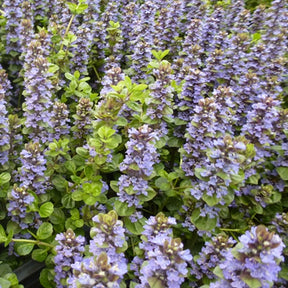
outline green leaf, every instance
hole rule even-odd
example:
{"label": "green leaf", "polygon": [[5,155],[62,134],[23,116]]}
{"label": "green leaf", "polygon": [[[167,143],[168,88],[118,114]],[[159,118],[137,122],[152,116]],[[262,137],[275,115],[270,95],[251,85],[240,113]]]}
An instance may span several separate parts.
{"label": "green leaf", "polygon": [[88,150],[82,147],[78,147],[76,148],[76,152],[79,156],[83,156],[81,157],[85,158],[89,157],[89,153]]}
{"label": "green leaf", "polygon": [[219,266],[216,266],[213,271],[214,274],[221,279],[223,279],[224,278],[223,273]]}
{"label": "green leaf", "polygon": [[242,275],[240,275],[241,280],[247,284],[250,288],[260,288],[262,286],[261,282],[257,279],[253,278],[250,276],[246,274]]}
{"label": "green leaf", "polygon": [[64,165],[67,170],[73,174],[76,174],[76,166],[73,160],[72,160],[65,162],[65,163]]}
{"label": "green leaf", "polygon": [[168,138],[169,137],[161,137],[154,145],[155,147],[159,149],[165,146],[167,142]]}
{"label": "green leaf", "polygon": [[288,167],[277,167],[276,169],[278,173],[282,180],[287,181],[288,179]]}
{"label": "green leaf", "polygon": [[54,207],[53,203],[49,202],[42,204],[39,210],[39,216],[43,218],[48,217],[53,213]]}
{"label": "green leaf", "polygon": [[130,216],[133,212],[134,214],[135,208],[134,206],[130,207],[128,207],[128,203],[119,201],[120,200],[116,200],[114,204],[115,205],[115,209],[118,215],[121,216]]}
{"label": "green leaf", "polygon": [[201,176],[202,171],[203,172],[206,172],[206,169],[200,168],[195,168],[195,176],[199,179],[205,181],[205,177]]}
{"label": "green leaf", "polygon": [[156,277],[150,277],[148,278],[148,282],[150,286],[150,287],[157,288],[164,288],[166,287],[162,280]]}
{"label": "green leaf", "polygon": [[56,225],[63,224],[65,221],[65,215],[63,211],[61,210],[63,209],[58,208],[54,208],[54,209],[53,213],[49,216],[51,222]]}
{"label": "green leaf", "polygon": [[191,215],[191,222],[200,230],[204,230],[209,231],[215,228],[217,223],[217,221],[216,217],[214,218],[209,218],[209,216],[204,217],[200,216],[200,214],[201,212],[199,208],[195,209],[194,209]]}
{"label": "green leaf", "polygon": [[59,66],[58,66],[55,64],[49,64],[48,72],[50,73],[54,73],[53,74],[59,70]]}
{"label": "green leaf", "polygon": [[54,278],[54,273],[53,269],[44,268],[41,272],[40,275],[39,279],[41,284],[44,288],[53,288],[55,287]]}
{"label": "green leaf", "polygon": [[1,224],[0,227],[0,243],[2,243],[6,241],[7,239],[6,233],[3,227],[2,226]]}
{"label": "green leaf", "polygon": [[124,220],[125,227],[133,234],[136,235],[140,235],[144,230],[143,226],[146,224],[146,220],[148,220],[144,217],[143,217],[139,220],[135,222],[132,223],[129,217],[125,217]]}
{"label": "green leaf", "polygon": [[239,174],[235,174],[231,175],[231,179],[233,184],[238,184],[243,183],[243,182],[245,179],[245,175],[242,171],[241,174],[239,170]]}
{"label": "green leaf", "polygon": [[3,278],[0,278],[0,287],[3,288],[10,288],[11,286],[11,285],[10,281],[7,280]]}
{"label": "green leaf", "polygon": [[10,230],[7,238],[4,244],[6,248],[8,246],[12,240],[14,234],[13,231],[14,230]]}
{"label": "green leaf", "polygon": [[37,231],[37,235],[36,233],[38,239],[42,240],[46,239],[52,235],[53,231],[53,227],[51,223],[45,222],[43,223],[42,223]]}
{"label": "green leaf", "polygon": [[123,117],[119,117],[116,122],[115,124],[118,126],[126,127],[128,123],[127,119]]}
{"label": "green leaf", "polygon": [[155,190],[152,188],[150,187],[146,190],[148,194],[146,195],[142,195],[144,194],[139,195],[138,197],[140,201],[145,202],[152,200],[157,194]]}
{"label": "green leaf", "polygon": [[258,185],[258,182],[260,178],[260,175],[259,174],[255,174],[251,176],[248,178],[248,183],[251,184]]}
{"label": "green leaf", "polygon": [[1,264],[0,267],[0,277],[4,276],[4,275],[12,272],[12,271],[11,267],[7,264]]}
{"label": "green leaf", "polygon": [[35,249],[32,253],[32,259],[39,262],[43,262],[47,257],[48,254],[46,250],[42,249]]}
{"label": "green leaf", "polygon": [[18,276],[14,273],[9,273],[7,274],[6,274],[4,278],[8,280],[9,281],[10,281],[11,288],[12,287],[14,288],[15,286],[18,287],[18,282],[19,284],[17,277]]}
{"label": "green leaf", "polygon": [[11,178],[11,176],[8,172],[4,172],[0,174],[0,185],[2,185],[9,182]]}
{"label": "green leaf", "polygon": [[64,207],[68,209],[70,209],[75,207],[75,202],[72,198],[72,194],[65,194],[61,200],[61,202]]}
{"label": "green leaf", "polygon": [[82,196],[84,203],[85,201],[85,204],[90,206],[95,205],[95,204],[97,201],[97,197],[92,196],[94,195],[85,194]]}
{"label": "green leaf", "polygon": [[113,180],[111,181],[110,182],[110,186],[113,191],[117,193],[119,193],[119,188],[118,181]]}
{"label": "green leaf", "polygon": [[0,243],[2,243],[6,241],[7,239],[6,233],[3,227],[2,226],[1,224],[0,227]]}
{"label": "green leaf", "polygon": [[279,273],[279,278],[282,278],[288,281],[288,266],[286,265],[284,265]]}
{"label": "green leaf", "polygon": [[136,102],[128,101],[126,104],[128,107],[134,111],[141,113],[142,111],[142,105]]}
{"label": "green leaf", "polygon": [[17,254],[21,255],[19,256],[24,256],[29,254],[33,249],[35,244],[31,243],[26,243],[16,242],[14,246],[14,248]]}
{"label": "green leaf", "polygon": [[66,188],[68,183],[66,179],[63,177],[59,175],[56,175],[52,180],[52,184],[55,186],[58,191],[65,191]]}
{"label": "green leaf", "polygon": [[168,180],[166,178],[162,177],[158,178],[157,178],[155,182],[156,188],[157,186],[160,190],[164,191],[167,191],[172,189],[170,184]]}
{"label": "green leaf", "polygon": [[212,195],[214,196],[210,196],[206,194],[205,193],[202,197],[203,200],[211,207],[216,205],[220,202],[221,198],[217,198],[217,195],[215,194]]}
{"label": "green leaf", "polygon": [[97,132],[97,133],[100,137],[102,141],[106,139],[108,139],[112,137],[112,135],[114,135],[116,131],[112,129],[111,128],[106,126],[102,126]]}

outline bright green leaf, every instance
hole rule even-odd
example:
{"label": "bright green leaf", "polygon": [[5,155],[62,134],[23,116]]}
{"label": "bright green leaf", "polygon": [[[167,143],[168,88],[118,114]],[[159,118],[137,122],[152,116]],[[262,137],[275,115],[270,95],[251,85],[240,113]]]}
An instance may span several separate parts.
{"label": "bright green leaf", "polygon": [[121,216],[129,216],[134,213],[135,209],[135,207],[134,206],[130,207],[128,207],[128,203],[119,201],[120,200],[116,200],[114,206],[115,204],[115,209],[118,215]]}
{"label": "bright green leaf", "polygon": [[282,180],[287,181],[288,179],[288,167],[277,167],[276,169],[278,173]]}
{"label": "bright green leaf", "polygon": [[39,210],[39,213],[40,217],[45,218],[45,217],[49,217],[53,212],[54,207],[53,203],[49,202],[42,204]]}
{"label": "bright green leaf", "polygon": [[45,222],[43,223],[42,223],[37,231],[37,235],[38,239],[42,240],[46,239],[52,235],[53,231],[53,227],[51,223]]}

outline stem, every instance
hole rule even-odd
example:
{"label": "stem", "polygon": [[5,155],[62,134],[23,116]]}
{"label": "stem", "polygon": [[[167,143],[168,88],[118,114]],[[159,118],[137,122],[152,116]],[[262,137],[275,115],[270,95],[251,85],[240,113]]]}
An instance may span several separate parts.
{"label": "stem", "polygon": [[219,229],[223,231],[236,232],[241,232],[244,230],[242,229],[233,229],[225,228],[221,228]]}
{"label": "stem", "polygon": [[[63,40],[64,40],[68,33],[71,27],[73,21],[75,17],[74,13],[70,19],[69,23],[65,31],[64,35],[62,39]],[[60,51],[62,50],[64,45],[62,40],[61,48],[60,46]]]}
{"label": "stem", "polygon": [[18,239],[12,238],[11,241],[16,242],[23,242],[35,244],[39,246],[40,245],[45,246],[50,248],[54,248],[54,245],[44,242],[43,242],[36,240],[22,239]]}
{"label": "stem", "polygon": [[101,79],[97,71],[97,70],[94,65],[92,66],[98,80],[99,81],[101,81]]}

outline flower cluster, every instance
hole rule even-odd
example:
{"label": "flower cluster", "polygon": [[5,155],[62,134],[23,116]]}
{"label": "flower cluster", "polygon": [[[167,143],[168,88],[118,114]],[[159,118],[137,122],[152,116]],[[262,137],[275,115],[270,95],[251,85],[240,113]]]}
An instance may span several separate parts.
{"label": "flower cluster", "polygon": [[252,228],[239,238],[240,243],[236,245],[236,247],[227,251],[225,258],[219,265],[223,273],[223,279],[211,284],[209,288],[226,287],[249,287],[246,283],[253,280],[257,285],[259,287],[267,288],[271,287],[271,283],[275,282],[278,278],[278,274],[281,269],[279,263],[284,260],[283,256],[281,255],[284,245],[280,237],[268,231],[266,227],[262,225]]}
{"label": "flower cluster", "polygon": [[[141,266],[139,273],[140,284],[136,285],[137,288],[146,287],[153,287],[157,285],[161,287],[180,287],[180,286],[188,272],[187,263],[193,260],[189,250],[183,250],[183,245],[180,238],[172,238],[170,225],[175,223],[175,219],[166,217],[161,212],[155,217],[151,217],[144,226],[143,237],[143,242],[139,244],[139,247],[144,250],[144,261]],[[135,259],[135,263],[140,262],[139,259]]]}
{"label": "flower cluster", "polygon": [[25,149],[20,153],[22,165],[19,172],[21,178],[19,179],[23,186],[29,188],[37,194],[42,194],[46,193],[47,183],[45,184],[47,178],[44,174],[46,167],[45,168],[46,160],[44,157],[43,153],[38,142],[33,143],[32,141],[25,145]]}
{"label": "flower cluster", "polygon": [[231,99],[233,95],[232,89],[228,87],[223,87],[221,86],[213,92],[213,97],[202,99],[198,101],[198,105],[194,107],[194,112],[192,116],[189,115],[191,111],[189,113],[187,119],[191,118],[189,124],[187,125],[186,144],[182,147],[184,148],[182,168],[186,175],[193,176],[195,167],[202,167],[206,160],[205,150],[213,148],[214,144],[213,141],[217,139],[221,134],[232,133],[233,129],[232,125],[237,119],[233,114],[232,108],[233,110],[234,105]]}
{"label": "flower cluster", "polygon": [[70,121],[69,117],[68,119],[69,113],[69,112],[65,103],[57,102],[54,103],[51,121],[53,124],[53,133],[54,139],[58,140],[63,136],[69,134],[69,126],[68,124]]}
{"label": "flower cluster", "polygon": [[[151,93],[150,95],[151,97],[148,102],[149,107],[147,110],[147,116],[148,116],[157,121],[155,126],[161,124],[161,120],[163,121],[166,117],[172,119],[172,111],[171,107],[173,102],[173,94],[172,96],[173,89],[171,86],[172,75],[171,74],[171,64],[163,60],[159,65],[159,69],[154,69],[154,74],[157,80],[152,84],[150,86]],[[161,134],[166,134],[164,130]],[[166,128],[162,127],[161,130]]]}
{"label": "flower cluster", "polygon": [[16,52],[21,53],[21,49],[19,41],[18,42],[20,29],[19,24],[20,22],[22,17],[21,2],[20,0],[6,0],[4,1],[3,2],[3,6],[5,14],[7,20],[6,25],[6,30],[8,31],[6,41],[7,41],[6,50],[7,53],[13,52],[15,53]]}
{"label": "flower cluster", "polygon": [[212,237],[211,241],[206,241],[204,246],[199,254],[200,258],[197,258],[197,264],[199,272],[196,274],[195,271],[191,271],[191,273],[196,275],[197,279],[201,277],[206,276],[211,279],[217,278],[213,272],[213,269],[222,262],[225,258],[225,253],[236,244],[236,241],[230,237],[229,238],[225,235],[220,234],[214,237]]}
{"label": "flower cluster", "polygon": [[58,245],[55,248],[57,254],[54,258],[55,268],[55,281],[58,287],[69,287],[66,282],[68,276],[72,275],[71,265],[77,261],[82,261],[82,256],[84,251],[84,247],[85,239],[83,236],[76,236],[72,229],[68,229],[66,232],[58,234],[54,239],[58,241]]}
{"label": "flower cluster", "polygon": [[156,133],[147,125],[144,125],[138,129],[133,128],[129,130],[129,140],[127,143],[126,157],[120,165],[120,170],[126,174],[121,175],[119,179],[119,191],[118,195],[121,202],[126,202],[130,206],[141,207],[139,195],[148,195],[148,179],[151,175],[153,171],[153,166],[158,160],[158,155],[154,144],[158,137]]}
{"label": "flower cluster", "polygon": [[92,105],[92,104],[89,98],[81,98],[78,103],[76,107],[76,114],[72,117],[75,119],[74,126],[70,129],[75,132],[74,137],[77,139],[84,139],[86,135],[90,133],[92,131],[91,128]]}
{"label": "flower cluster", "polygon": [[9,160],[9,155],[10,141],[9,130],[8,115],[7,117],[8,112],[6,109],[7,103],[5,97],[6,99],[6,91],[4,87],[2,85],[2,83],[0,83],[0,140],[0,163],[1,165],[5,165]]}
{"label": "flower cluster", "polygon": [[11,220],[16,223],[22,228],[20,229],[25,229],[29,227],[30,224],[31,226],[31,218],[33,218],[33,213],[29,213],[29,205],[33,203],[34,201],[34,196],[28,192],[27,188],[23,187],[25,186],[19,187],[15,184],[11,192],[8,196],[9,202],[7,209],[8,211],[8,215],[11,216]]}
{"label": "flower cluster", "polygon": [[71,266],[73,269],[73,275],[68,279],[69,287],[85,287],[89,288],[96,287],[112,287],[116,288],[120,287],[120,283],[124,275],[127,271],[127,262],[123,253],[126,249],[127,244],[125,240],[124,230],[122,221],[118,220],[118,214],[112,210],[106,214],[100,213],[92,218],[95,226],[91,229],[90,234],[92,239],[90,242],[89,251],[93,256],[76,261]]}
{"label": "flower cluster", "polygon": [[50,75],[48,71],[49,65],[45,56],[44,56],[46,47],[42,46],[40,41],[34,40],[28,46],[25,58],[25,74],[24,79],[26,88],[24,92],[25,97],[24,114],[26,118],[25,124],[29,138],[36,142],[36,141],[44,143],[53,139],[49,129],[52,125],[51,124],[52,96],[52,90],[53,86],[49,78]]}

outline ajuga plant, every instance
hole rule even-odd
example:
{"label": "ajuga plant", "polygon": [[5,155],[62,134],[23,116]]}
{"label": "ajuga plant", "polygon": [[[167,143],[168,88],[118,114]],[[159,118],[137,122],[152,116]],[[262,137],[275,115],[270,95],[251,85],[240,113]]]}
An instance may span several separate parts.
{"label": "ajuga plant", "polygon": [[287,229],[288,197],[288,168],[287,29],[288,5],[286,0],[261,1],[261,6],[255,5],[256,1],[166,0],[145,1],[141,0],[87,0],[15,1],[1,0],[0,13],[0,143],[0,287],[5,288],[23,288],[29,275],[18,278],[13,272],[32,259],[42,264],[38,284],[45,288],[64,287],[194,288],[225,287],[258,288],[287,287],[288,241]]}

